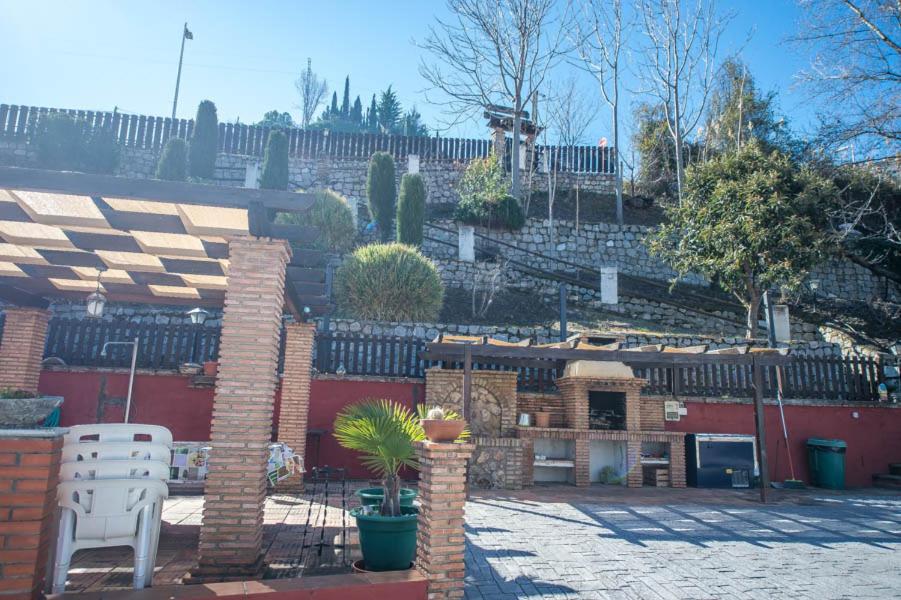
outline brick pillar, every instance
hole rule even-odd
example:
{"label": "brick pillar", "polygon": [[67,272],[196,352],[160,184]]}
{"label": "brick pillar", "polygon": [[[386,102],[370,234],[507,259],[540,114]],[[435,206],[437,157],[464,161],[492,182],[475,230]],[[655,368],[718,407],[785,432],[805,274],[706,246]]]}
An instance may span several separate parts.
{"label": "brick pillar", "polygon": [[642,444],[641,440],[636,438],[627,440],[627,486],[631,488],[643,486],[643,471],[641,463],[641,454]]}
{"label": "brick pillar", "polygon": [[588,386],[584,381],[571,377],[565,377],[557,380],[558,389],[563,402],[566,418],[566,427],[573,429],[589,429],[589,424],[588,411],[589,407],[588,392]]}
{"label": "brick pillar", "polygon": [[642,430],[641,410],[642,406],[640,391],[640,387],[632,386],[625,391],[626,425],[627,431],[638,431]]}
{"label": "brick pillar", "polygon": [[576,438],[574,441],[574,485],[581,487],[586,487],[590,485],[590,441],[586,438]]}
{"label": "brick pillar", "polygon": [[[283,442],[306,459],[305,453],[306,435],[310,402],[310,392],[313,346],[315,335],[315,325],[310,323],[294,323],[286,325],[286,335],[284,361],[284,370],[281,385],[281,400],[279,414],[278,441]],[[298,492],[303,491],[303,475],[299,474],[279,483],[277,487],[279,491]]]}
{"label": "brick pillar", "polygon": [[428,599],[462,598],[464,593],[464,551],[465,547],[464,518],[466,463],[475,448],[472,444],[417,442],[415,448],[420,464],[419,496],[421,504],[418,522],[417,565],[428,579]]}
{"label": "brick pillar", "polygon": [[56,525],[56,494],[62,445],[62,429],[40,430],[0,430],[0,600],[35,600],[42,597],[49,556]]}
{"label": "brick pillar", "polygon": [[190,582],[219,581],[250,578],[258,575],[263,565],[262,542],[263,510],[267,488],[266,473],[268,446],[271,440],[286,266],[290,253],[289,245],[282,240],[242,237],[229,242],[230,263],[221,334],[219,368],[214,399],[209,472],[205,487],[205,501],[200,536],[198,565],[191,575]]}
{"label": "brick pillar", "polygon": [[0,343],[0,388],[7,387],[37,393],[49,316],[49,312],[42,309],[9,307],[4,309],[5,317],[2,339]]}
{"label": "brick pillar", "polygon": [[686,487],[686,465],[684,437],[670,442],[669,446],[670,456],[670,461],[669,470],[671,487],[677,487],[682,488]]}

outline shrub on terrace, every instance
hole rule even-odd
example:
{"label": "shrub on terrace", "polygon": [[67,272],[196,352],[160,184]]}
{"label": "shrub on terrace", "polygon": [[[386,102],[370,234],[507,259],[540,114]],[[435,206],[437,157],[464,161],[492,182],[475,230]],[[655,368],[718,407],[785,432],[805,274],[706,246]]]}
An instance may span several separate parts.
{"label": "shrub on terrace", "polygon": [[396,189],[395,170],[394,160],[390,154],[383,152],[375,152],[370,160],[367,182],[367,194],[369,211],[379,228],[380,236],[383,242],[389,240],[393,226],[393,221],[395,213]]}
{"label": "shrub on terrace", "polygon": [[185,181],[187,177],[187,146],[184,140],[180,138],[170,138],[165,145],[156,169],[156,179],[175,181]]}
{"label": "shrub on terrace", "polygon": [[212,178],[214,174],[218,143],[218,124],[216,107],[212,101],[204,100],[199,104],[196,116],[192,135],[189,146],[189,171],[191,176],[201,178]]}
{"label": "shrub on terrace", "polygon": [[260,178],[260,187],[264,189],[284,190],[288,189],[289,175],[288,139],[282,130],[272,130],[269,135],[264,157],[262,172]]}
{"label": "shrub on terrace", "polygon": [[418,247],[422,245],[425,205],[427,194],[425,183],[421,175],[417,174],[405,174],[401,180],[397,212],[397,242]]}
{"label": "shrub on terrace", "polygon": [[320,237],[316,242],[317,247],[331,252],[344,253],[352,249],[357,232],[354,223],[350,206],[346,198],[331,190],[324,190],[316,193],[316,199],[312,207],[305,213],[281,213],[277,215],[276,221],[280,223],[309,225],[319,229]]}

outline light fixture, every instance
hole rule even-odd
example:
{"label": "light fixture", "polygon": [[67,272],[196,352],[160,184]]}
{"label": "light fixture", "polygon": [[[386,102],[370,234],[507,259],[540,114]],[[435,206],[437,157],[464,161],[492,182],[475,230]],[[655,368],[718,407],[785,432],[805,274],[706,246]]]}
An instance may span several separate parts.
{"label": "light fixture", "polygon": [[189,317],[192,324],[197,325],[203,325],[210,313],[207,311],[199,307],[194,308],[186,313]]}
{"label": "light fixture", "polygon": [[101,280],[102,270],[98,270],[97,275],[97,289],[86,298],[86,308],[87,316],[93,318],[100,318],[102,317],[107,300],[105,296],[101,291]]}
{"label": "light fixture", "polygon": [[336,375],[344,377],[342,376],[346,375],[347,371],[343,363],[344,362],[340,363],[336,370]]}

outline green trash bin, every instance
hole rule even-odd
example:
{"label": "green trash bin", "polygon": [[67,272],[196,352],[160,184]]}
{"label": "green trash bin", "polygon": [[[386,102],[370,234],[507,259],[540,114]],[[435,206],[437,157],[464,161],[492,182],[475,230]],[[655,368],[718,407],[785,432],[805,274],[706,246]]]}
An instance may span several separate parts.
{"label": "green trash bin", "polygon": [[812,438],[807,440],[809,473],[812,485],[823,488],[840,490],[845,488],[845,458],[847,447],[845,440]]}

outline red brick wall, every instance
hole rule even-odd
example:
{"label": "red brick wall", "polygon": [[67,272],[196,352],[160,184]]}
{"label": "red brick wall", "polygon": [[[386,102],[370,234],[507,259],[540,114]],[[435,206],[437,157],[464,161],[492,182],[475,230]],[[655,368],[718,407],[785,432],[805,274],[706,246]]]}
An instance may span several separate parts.
{"label": "red brick wall", "polygon": [[44,584],[49,548],[53,533],[56,504],[56,491],[62,442],[62,437],[39,438],[31,437],[0,437],[0,597],[4,600],[23,600],[41,597],[40,591]]}

